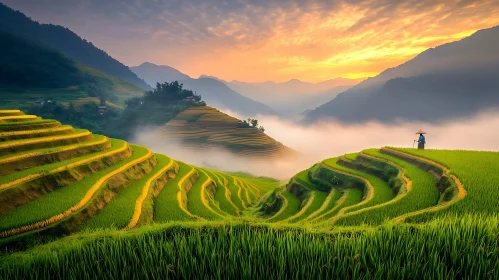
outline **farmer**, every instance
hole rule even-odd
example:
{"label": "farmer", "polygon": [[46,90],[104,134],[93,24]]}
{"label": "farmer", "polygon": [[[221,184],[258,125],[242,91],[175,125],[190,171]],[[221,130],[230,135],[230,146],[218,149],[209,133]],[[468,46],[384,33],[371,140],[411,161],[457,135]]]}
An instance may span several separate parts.
{"label": "farmer", "polygon": [[418,145],[418,149],[424,149],[424,147],[426,143],[425,137],[426,136],[422,135],[427,133],[421,130],[420,130],[415,134],[419,134],[420,135],[418,141],[417,139]]}

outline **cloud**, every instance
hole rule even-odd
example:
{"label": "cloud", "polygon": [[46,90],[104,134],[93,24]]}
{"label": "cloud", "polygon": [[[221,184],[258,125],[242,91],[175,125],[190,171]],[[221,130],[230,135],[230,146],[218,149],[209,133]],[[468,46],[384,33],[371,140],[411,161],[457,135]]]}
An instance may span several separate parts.
{"label": "cloud", "polygon": [[3,0],[7,4],[19,9],[36,19],[65,25],[92,41],[128,65],[136,65],[146,61],[172,65],[192,76],[211,74],[227,80],[261,81],[268,80],[284,81],[294,78],[311,81],[324,80],[339,76],[355,78],[366,75],[374,75],[385,69],[402,63],[428,48],[465,37],[477,30],[490,27],[499,24],[499,0],[404,0],[368,0],[338,1],[314,0],[310,1],[218,0],[172,0],[168,1],[152,0],[65,1],[59,0]]}

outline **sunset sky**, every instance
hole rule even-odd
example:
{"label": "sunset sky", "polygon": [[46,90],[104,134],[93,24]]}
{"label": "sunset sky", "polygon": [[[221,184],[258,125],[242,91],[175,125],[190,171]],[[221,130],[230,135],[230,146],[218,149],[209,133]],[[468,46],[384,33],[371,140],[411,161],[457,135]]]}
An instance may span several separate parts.
{"label": "sunset sky", "polygon": [[167,64],[193,77],[203,74],[213,75],[226,80],[253,82],[272,80],[280,82],[295,78],[305,81],[316,82],[337,77],[355,78],[373,76],[387,68],[396,66],[408,60],[426,49],[463,38],[480,29],[499,25],[499,0],[459,1],[445,0],[381,0],[325,1],[307,0],[293,1],[239,0],[235,1],[197,0],[92,0],[88,1],[68,0],[0,0],[5,4],[24,13],[38,22],[64,25],[128,66],[134,66],[146,61],[158,64]]}

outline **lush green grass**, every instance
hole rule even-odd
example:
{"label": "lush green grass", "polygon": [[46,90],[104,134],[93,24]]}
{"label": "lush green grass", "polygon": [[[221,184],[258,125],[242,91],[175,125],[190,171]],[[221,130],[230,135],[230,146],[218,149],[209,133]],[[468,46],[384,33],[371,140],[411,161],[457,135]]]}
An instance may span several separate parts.
{"label": "lush green grass", "polygon": [[424,214],[432,216],[437,215],[456,214],[461,215],[466,213],[479,214],[494,214],[499,212],[499,180],[497,176],[499,173],[499,152],[471,151],[449,150],[428,150],[406,149],[397,149],[399,150],[437,162],[449,168],[451,173],[457,176],[463,185],[467,192],[467,196],[461,201],[453,205],[434,214]]}
{"label": "lush green grass", "polygon": [[257,197],[258,199],[257,193],[254,188],[251,187],[243,180],[241,178],[235,177],[237,179],[238,183],[242,188],[246,190],[246,196],[250,206],[252,204],[256,201]]}
{"label": "lush green grass", "polygon": [[134,213],[135,207],[135,202],[142,192],[144,186],[149,179],[157,174],[160,170],[171,162],[171,159],[163,155],[156,155],[157,163],[149,174],[140,179],[121,191],[96,215],[81,227],[93,229],[98,228],[114,228],[121,229],[126,227],[130,221]]}
{"label": "lush green grass", "polygon": [[379,204],[386,202],[394,198],[393,192],[386,182],[375,176],[370,174],[366,173],[353,169],[348,168],[338,164],[338,158],[334,158],[332,159],[324,160],[323,163],[332,168],[339,170],[362,177],[363,178],[370,182],[374,189],[373,197],[367,202],[365,204],[349,208],[349,209],[346,213],[355,211],[360,209]]}
{"label": "lush green grass", "polygon": [[145,147],[133,146],[133,152],[132,156],[113,165],[103,169],[88,176],[81,180],[74,183],[69,186],[61,188],[46,194],[32,201],[6,213],[0,217],[0,231],[11,229],[45,220],[63,212],[78,203],[84,196],[93,184],[97,182],[102,177],[112,171],[118,169],[126,164],[147,154],[148,150]]}
{"label": "lush green grass", "polygon": [[332,189],[328,195],[328,196],[324,202],[325,204],[322,209],[319,208],[316,213],[310,213],[310,215],[304,220],[308,221],[308,220],[312,221],[326,213],[327,213],[333,209],[336,205],[337,201],[341,198],[343,192],[335,189]]}
{"label": "lush green grass", "polygon": [[12,131],[33,130],[45,128],[50,127],[56,127],[62,125],[58,121],[50,119],[42,119],[40,120],[36,120],[24,122],[16,123],[0,123],[0,131],[5,132]]}
{"label": "lush green grass", "polygon": [[237,177],[238,176],[231,176],[231,178],[230,178],[237,187],[241,190],[238,194],[243,202],[244,202],[245,206],[248,207],[252,204],[252,202],[249,191],[248,190],[244,185],[240,183]]}
{"label": "lush green grass", "polygon": [[[0,177],[0,185],[2,185],[12,181],[26,177],[30,175],[42,173],[48,173],[52,170],[77,162],[87,159],[93,158],[95,156],[117,150],[121,148],[125,145],[128,145],[125,141],[113,139],[110,139],[111,144],[111,148],[86,155],[81,157],[73,158],[68,160],[57,162],[52,164],[44,165],[21,171],[6,175]],[[89,164],[85,162],[81,164]]]}
{"label": "lush green grass", "polygon": [[76,144],[72,144],[61,146],[46,148],[39,149],[21,152],[18,153],[1,156],[0,157],[0,161],[3,160],[10,158],[14,156],[21,156],[30,154],[37,155],[56,153],[62,150],[66,150],[71,147],[74,147],[76,150],[78,147],[91,145],[91,143],[96,143],[101,141],[106,137],[102,135],[94,135],[94,137],[91,141],[81,142]]}
{"label": "lush green grass", "polygon": [[365,154],[391,161],[405,169],[405,174],[412,182],[412,190],[408,191],[405,196],[391,203],[387,203],[381,207],[376,207],[372,209],[366,210],[358,214],[343,218],[336,222],[340,225],[357,225],[363,223],[373,225],[381,224],[388,219],[391,219],[406,213],[415,211],[436,205],[439,198],[439,192],[435,186],[435,182],[432,176],[428,173],[405,161],[385,154],[380,153],[377,149],[363,150]]}
{"label": "lush green grass", "polygon": [[296,174],[295,177],[299,182],[310,188],[315,189],[316,189],[316,187],[309,179],[308,174],[310,169],[306,169]]}
{"label": "lush green grass", "polygon": [[267,221],[269,222],[277,222],[288,218],[294,215],[300,211],[301,201],[295,195],[291,193],[284,189],[283,194],[287,201],[287,205],[286,205],[284,210],[274,217],[273,217]]}
{"label": "lush green grass", "polygon": [[218,204],[219,208],[224,212],[231,215],[236,216],[238,215],[238,209],[229,200],[226,196],[226,191],[227,189],[223,182],[222,178],[221,178],[213,172],[206,170],[204,170],[207,174],[214,181],[217,186],[217,189],[214,195],[214,200],[219,203]]}
{"label": "lush green grass", "polygon": [[[217,174],[226,179],[227,179],[228,183],[227,187],[229,190],[231,194],[230,199],[239,210],[243,210],[245,205],[243,201],[238,195],[240,188],[234,184],[234,180],[232,176],[230,175],[225,174],[221,173],[217,173]],[[241,195],[243,194],[241,189]]]}
{"label": "lush green grass", "polygon": [[363,279],[499,279],[499,247],[497,217],[486,218],[466,216],[454,221],[440,220],[418,227],[403,225],[364,230],[353,233],[314,233],[300,229],[275,229],[262,226],[205,224],[173,225],[144,229],[132,232],[100,232],[70,237],[25,253],[7,256],[0,260],[0,279],[76,278],[95,279],[169,279],[173,278],[192,279]]}
{"label": "lush green grass", "polygon": [[361,202],[362,200],[362,193],[363,192],[358,189],[354,188],[350,189],[346,189],[343,194],[341,198],[337,201],[335,205],[332,209],[313,220],[314,222],[317,221],[321,221],[328,220],[337,215],[340,210],[346,207],[352,206]]}
{"label": "lush green grass", "polygon": [[[187,196],[187,208],[192,214],[203,218],[209,220],[219,220],[224,219],[212,211],[210,208],[208,195],[206,194],[206,190],[203,190],[202,186],[209,178],[205,173],[198,170],[199,176],[198,180],[194,184],[189,192]],[[202,198],[205,197],[205,200]]]}
{"label": "lush green grass", "polygon": [[238,173],[231,173],[231,174],[236,176],[244,181],[245,183],[250,184],[254,187],[260,191],[260,196],[261,196],[271,191],[280,186],[281,186],[281,182],[277,180],[272,178],[260,177],[256,177],[250,174]]}
{"label": "lush green grass", "polygon": [[156,198],[154,205],[154,221],[157,222],[184,221],[190,221],[195,219],[187,214],[180,208],[179,203],[177,199],[177,195],[179,191],[179,183],[190,171],[193,167],[182,162],[176,161],[179,166],[179,170],[176,176],[172,181],[171,179]]}
{"label": "lush green grass", "polygon": [[288,220],[286,221],[290,223],[297,222],[298,222],[306,218],[313,213],[318,210],[322,206],[326,199],[328,195],[328,193],[317,191],[313,191],[314,195],[313,200],[310,204],[309,207],[298,216]]}
{"label": "lush green grass", "polygon": [[0,132],[0,141],[7,141],[19,139],[23,139],[41,137],[47,136],[60,135],[72,133],[75,131],[72,126],[65,125],[63,126],[51,127],[38,130],[24,131]]}
{"label": "lush green grass", "polygon": [[358,158],[357,157],[358,153],[348,153],[350,154],[345,154],[344,157],[349,160],[354,161]]}

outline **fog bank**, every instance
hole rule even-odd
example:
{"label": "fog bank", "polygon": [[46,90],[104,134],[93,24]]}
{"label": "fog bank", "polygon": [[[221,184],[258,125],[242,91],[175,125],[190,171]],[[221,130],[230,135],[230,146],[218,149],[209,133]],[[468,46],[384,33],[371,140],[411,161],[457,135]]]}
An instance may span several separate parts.
{"label": "fog bank", "polygon": [[[367,148],[378,148],[384,146],[412,147],[417,136],[415,132],[421,129],[427,132],[427,149],[455,149],[499,151],[499,111],[489,111],[465,120],[457,120],[439,124],[432,124],[417,122],[400,122],[388,125],[375,122],[370,122],[362,124],[346,124],[336,121],[323,121],[311,126],[303,126],[292,120],[286,120],[273,116],[256,116],[268,135],[304,155],[294,160],[253,160],[235,155],[221,148],[210,148],[196,151],[177,142],[166,142],[164,138],[153,133],[152,129],[144,129],[137,132],[134,142],[146,146],[155,152],[164,154],[187,163],[199,166],[233,172],[242,171],[261,176],[268,176],[281,179],[289,178],[298,172],[309,167],[314,163],[326,158],[339,156],[347,153],[360,151]],[[228,114],[240,118],[238,114],[225,110],[221,110]]]}

